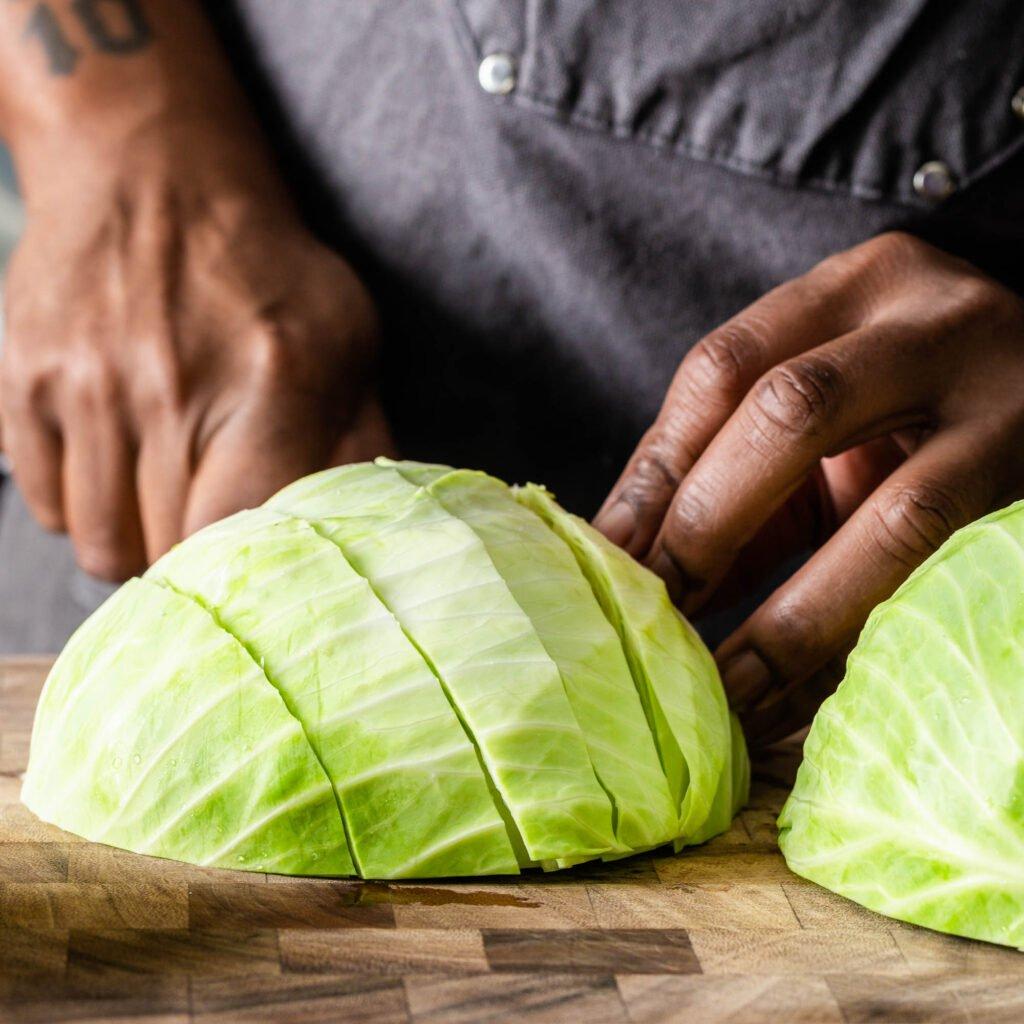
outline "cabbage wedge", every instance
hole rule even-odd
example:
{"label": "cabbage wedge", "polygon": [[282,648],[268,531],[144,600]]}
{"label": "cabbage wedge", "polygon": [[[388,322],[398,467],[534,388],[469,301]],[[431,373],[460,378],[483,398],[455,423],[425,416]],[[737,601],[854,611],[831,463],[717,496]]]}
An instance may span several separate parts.
{"label": "cabbage wedge", "polygon": [[346,558],[366,578],[444,684],[453,706],[474,740],[515,831],[513,838],[527,864],[573,857],[591,857],[622,848],[614,835],[611,805],[594,772],[582,732],[569,703],[557,666],[544,649],[530,620],[517,603],[474,530],[444,508],[426,489],[406,480],[389,465],[375,465],[372,472],[336,470],[298,482],[269,501],[269,507],[308,519],[344,551]]}
{"label": "cabbage wedge", "polygon": [[261,509],[243,512],[206,529],[156,563],[147,576],[188,595],[210,610],[220,624],[241,642],[261,666],[296,718],[304,724],[309,741],[334,785],[359,873],[368,878],[428,877],[443,874],[515,874],[519,868],[503,822],[496,809],[475,750],[432,672],[364,578],[351,567],[338,547],[301,520]]}
{"label": "cabbage wedge", "polygon": [[79,629],[55,664],[40,699],[32,737],[32,752],[21,799],[38,817],[87,838],[141,853],[211,866],[308,875],[355,875],[331,786],[300,726],[250,655],[196,603],[147,581],[135,579],[124,586]]}
{"label": "cabbage wedge", "polygon": [[779,818],[780,844],[791,870],[882,914],[941,931],[1018,947],[1024,946],[1024,704],[1024,503],[1019,503],[960,530],[871,615],[848,662],[845,680],[819,710],[807,740],[795,787]]}
{"label": "cabbage wedge", "polygon": [[41,818],[94,841],[195,864],[282,873],[389,879],[517,874],[527,868],[559,869],[597,858],[612,860],[659,846],[700,842],[727,828],[750,783],[743,736],[729,719],[713,660],[655,578],[537,487],[516,491],[486,474],[433,465],[382,461],[327,470],[286,487],[261,508],[241,512],[196,533],[119,591],[78,631],[52,670],[37,711],[23,799]]}
{"label": "cabbage wedge", "polygon": [[[616,628],[639,691],[678,813],[677,838],[684,845],[708,820],[720,785],[727,805],[731,799],[730,783],[722,778],[730,769],[732,753],[731,730],[724,694],[713,659],[694,630],[672,606],[663,582],[580,518],[564,511],[542,487],[529,485],[516,491],[516,496],[568,544],[612,625]],[[746,760],[745,748],[736,755],[742,761]],[[695,841],[700,842],[710,836],[701,834]]]}
{"label": "cabbage wedge", "polygon": [[[543,646],[558,668],[572,709],[582,729],[595,772],[613,804],[616,835],[622,845],[631,850],[657,846],[675,838],[676,818],[666,779],[619,638],[605,616],[568,546],[530,511],[517,502],[507,485],[478,471],[432,471],[425,487],[448,512],[464,521],[476,534],[520,607],[527,614]],[[424,472],[397,468],[414,481],[426,480]]]}

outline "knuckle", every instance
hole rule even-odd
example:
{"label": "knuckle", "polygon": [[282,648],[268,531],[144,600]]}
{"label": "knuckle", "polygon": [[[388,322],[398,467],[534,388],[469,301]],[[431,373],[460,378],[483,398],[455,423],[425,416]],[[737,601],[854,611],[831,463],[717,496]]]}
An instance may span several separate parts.
{"label": "knuckle", "polygon": [[30,390],[38,380],[45,376],[42,361],[34,356],[30,346],[23,344],[20,337],[9,335],[3,348],[0,360],[0,386],[11,392]]}
{"label": "knuckle", "polygon": [[134,384],[140,409],[145,414],[158,414],[179,412],[184,405],[184,382],[179,366],[173,360],[155,358],[148,360],[137,375]]}
{"label": "knuckle", "polygon": [[705,501],[695,487],[689,486],[678,494],[671,511],[671,526],[676,536],[686,538],[699,538],[707,532],[711,509],[709,503]]}
{"label": "knuckle", "polygon": [[923,243],[908,233],[894,230],[877,235],[852,248],[832,255],[819,264],[816,271],[829,278],[835,288],[848,288],[879,275],[885,277],[917,259]]}
{"label": "knuckle", "polygon": [[800,279],[806,283],[815,282],[823,282],[833,290],[844,289],[859,274],[867,260],[862,245],[853,249],[837,252],[826,257],[817,264]]}
{"label": "knuckle", "polygon": [[641,506],[677,489],[682,479],[682,474],[673,457],[672,447],[665,435],[652,429],[643,440],[634,460],[630,475],[621,492],[621,497],[635,506]]}
{"label": "knuckle", "polygon": [[30,415],[42,414],[47,404],[47,397],[51,391],[53,375],[42,367],[26,362],[5,359],[0,366],[0,395],[3,401],[3,406],[9,414]]}
{"label": "knuckle", "polygon": [[938,549],[951,534],[969,519],[962,496],[954,489],[946,485],[921,482],[902,488],[879,503],[875,509],[874,541],[884,556],[909,568],[914,568]]}
{"label": "knuckle", "polygon": [[964,325],[968,327],[974,326],[997,331],[1024,325],[1023,306],[1019,297],[994,281],[979,273],[958,274],[951,287]]}
{"label": "knuckle", "polygon": [[980,314],[991,314],[997,302],[997,288],[993,287],[993,283],[979,274],[971,272],[943,275],[942,286],[962,319],[970,322]]}
{"label": "knuckle", "polygon": [[777,600],[766,612],[761,627],[762,640],[761,644],[772,661],[791,670],[819,659],[825,640],[821,617],[812,613],[803,602],[794,596]]}
{"label": "knuckle", "polygon": [[906,232],[897,230],[891,230],[882,233],[870,239],[860,247],[867,256],[886,259],[903,260],[917,254],[923,243],[914,236]]}
{"label": "knuckle", "polygon": [[250,340],[250,368],[256,384],[270,389],[274,389],[303,379],[303,370],[296,348],[280,325],[275,323],[261,323],[253,330]]}
{"label": "knuckle", "polygon": [[745,391],[751,378],[757,374],[754,368],[758,365],[761,342],[757,331],[751,323],[738,320],[725,324],[699,342],[691,352],[688,358],[690,374],[697,389],[713,391],[728,397],[740,397]]}
{"label": "knuckle", "polygon": [[690,485],[683,488],[677,495],[671,507],[666,524],[664,546],[677,565],[684,568],[697,579],[705,577],[716,558],[717,550],[714,545],[716,534],[712,503],[697,486]]}
{"label": "knuckle", "polygon": [[92,346],[86,346],[79,349],[68,362],[65,372],[65,380],[74,401],[88,411],[96,411],[110,407],[117,402],[119,395],[118,379],[112,365],[105,356]]}
{"label": "knuckle", "polygon": [[919,261],[926,244],[914,236],[906,232],[894,230],[882,233],[862,243],[847,253],[849,268],[856,274],[868,273],[885,278],[903,270],[909,265]]}
{"label": "knuckle", "polygon": [[804,356],[781,365],[768,373],[751,391],[749,412],[758,436],[777,442],[789,443],[796,439],[820,435],[839,415],[845,396],[844,378],[834,362],[821,356]]}

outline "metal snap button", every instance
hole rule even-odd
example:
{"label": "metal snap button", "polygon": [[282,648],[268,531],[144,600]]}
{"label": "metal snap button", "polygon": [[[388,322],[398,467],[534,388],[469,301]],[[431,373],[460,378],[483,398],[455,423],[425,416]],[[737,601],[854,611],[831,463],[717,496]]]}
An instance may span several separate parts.
{"label": "metal snap button", "polygon": [[493,53],[484,57],[478,68],[478,78],[480,86],[488,93],[500,95],[509,94],[516,86],[516,70],[514,58],[506,53]]}
{"label": "metal snap button", "polygon": [[913,179],[913,188],[921,197],[930,201],[937,202],[947,198],[956,190],[956,180],[950,168],[943,161],[928,161],[915,172]]}
{"label": "metal snap button", "polygon": [[1013,95],[1011,102],[1011,108],[1015,115],[1024,121],[1024,86]]}

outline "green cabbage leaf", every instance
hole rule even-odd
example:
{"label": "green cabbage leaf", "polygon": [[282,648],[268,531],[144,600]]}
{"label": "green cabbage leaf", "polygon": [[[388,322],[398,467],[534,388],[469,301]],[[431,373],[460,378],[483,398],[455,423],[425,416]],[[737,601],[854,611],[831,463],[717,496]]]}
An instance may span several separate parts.
{"label": "green cabbage leaf", "polygon": [[779,818],[780,844],[791,870],[884,915],[943,931],[1018,947],[1024,946],[1024,610],[1024,503],[1019,503],[959,531],[906,581],[893,597],[874,610],[849,661],[844,681],[818,712],[805,745],[796,785]]}
{"label": "green cabbage leaf", "polygon": [[[731,731],[727,706],[714,661],[695,631],[672,606],[663,582],[581,519],[560,508],[549,493],[534,484],[517,491],[519,500],[543,519],[570,546],[608,618],[618,632],[646,712],[678,814],[677,836],[682,843],[710,838],[698,832],[708,819],[719,787],[726,807],[732,799],[731,782],[727,779],[732,757]],[[745,747],[736,756],[745,762]]]}
{"label": "green cabbage leaf", "polygon": [[355,873],[329,780],[311,750],[300,725],[252,657],[196,603],[143,579],[127,583],[78,631],[54,666],[40,700],[33,731],[31,756],[21,800],[41,818],[89,839],[161,857],[212,866],[308,875],[347,875]]}
{"label": "green cabbage leaf", "polygon": [[519,869],[504,824],[495,807],[474,748],[433,673],[366,580],[353,569],[339,548],[303,521],[258,508],[213,525],[157,562],[147,575],[213,609],[217,622],[242,642],[305,728],[308,739],[334,786],[359,873],[370,878],[430,877],[443,873],[477,875],[514,873]]}

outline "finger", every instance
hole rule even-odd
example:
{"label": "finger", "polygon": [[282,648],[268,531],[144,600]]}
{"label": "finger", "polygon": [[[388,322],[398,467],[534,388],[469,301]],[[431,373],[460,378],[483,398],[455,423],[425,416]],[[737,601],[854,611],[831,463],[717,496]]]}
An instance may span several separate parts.
{"label": "finger", "polygon": [[279,395],[262,399],[253,399],[234,413],[214,435],[202,453],[192,481],[184,518],[184,534],[188,534],[241,509],[257,507],[278,490],[300,477],[326,467],[337,435],[327,416],[308,395]]}
{"label": "finger", "polygon": [[92,404],[68,419],[63,468],[63,486],[67,524],[79,566],[88,573],[104,580],[120,581],[144,570],[146,561],[135,486],[135,457],[129,434],[109,404],[103,407]]}
{"label": "finger", "polygon": [[700,341],[685,357],[673,381],[657,419],[644,436],[594,522],[612,540],[640,559],[647,553],[680,482],[739,405],[753,384],[773,366],[852,329],[856,319],[844,277],[836,272],[835,266],[827,261],[808,274],[780,286]]}
{"label": "finger", "polygon": [[846,451],[837,456],[822,460],[821,469],[824,484],[829,496],[837,523],[844,523],[868,496],[906,459],[907,453],[891,435],[886,435]]}
{"label": "finger", "polygon": [[167,421],[150,425],[141,443],[137,471],[140,512],[147,562],[152,563],[183,538],[186,502],[188,498],[191,469],[190,439],[184,425]]}
{"label": "finger", "polygon": [[24,498],[37,521],[47,530],[58,532],[65,528],[62,499],[61,476],[62,445],[58,422],[51,414],[48,385],[45,378],[36,378],[24,371],[19,373],[12,369],[12,360],[8,357],[0,374],[0,393],[3,403],[0,410],[3,450]]}
{"label": "finger", "polygon": [[374,396],[365,401],[360,407],[349,427],[343,431],[340,439],[334,447],[330,460],[332,467],[358,462],[370,461],[379,456],[398,458],[397,449],[386,417],[379,400]]}
{"label": "finger", "polygon": [[887,435],[859,446],[833,458],[823,460],[738,554],[727,572],[699,605],[700,614],[710,614],[733,606],[748,596],[770,576],[798,558],[806,558],[808,552],[821,546],[853,512],[905,459],[904,451]]}
{"label": "finger", "polygon": [[701,614],[712,614],[735,605],[752,594],[773,573],[777,572],[790,562],[818,547],[835,531],[837,519],[822,471],[815,471],[810,474],[797,490],[737,555],[729,570],[700,607]]}
{"label": "finger", "polygon": [[675,494],[651,553],[651,567],[665,578],[674,596],[692,613],[726,571],[736,555],[824,458],[924,416],[942,385],[942,368],[931,352],[935,342],[923,332],[915,339],[892,328],[868,327],[835,340],[773,368],[759,380],[686,477]]}
{"label": "finger", "polygon": [[8,415],[4,425],[5,451],[10,463],[13,475],[28,506],[41,526],[50,532],[61,532],[66,528],[62,500],[61,471],[62,447],[59,433],[33,415]]}
{"label": "finger", "polygon": [[750,593],[770,575],[792,560],[820,547],[855,510],[905,459],[904,451],[887,435],[859,446],[833,458],[822,460],[821,466],[815,468],[750,541],[739,552],[726,574],[700,606],[701,614],[712,613],[731,606]]}
{"label": "finger", "polygon": [[748,743],[753,747],[762,747],[781,741],[809,724],[825,699],[833,693],[844,676],[848,651],[844,651],[813,674],[808,679],[792,685],[774,699],[767,701],[749,712],[741,714],[741,720]]}
{"label": "finger", "polygon": [[852,647],[870,611],[893,593],[912,571],[956,530],[991,509],[1002,495],[1004,465],[1012,465],[1010,443],[984,444],[964,428],[939,434],[897,470],[868,498],[832,539],[766,601],[715,653],[731,703],[739,709],[751,708],[767,694],[809,678],[842,651]]}

